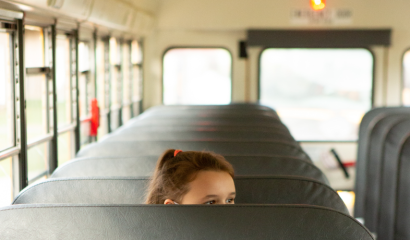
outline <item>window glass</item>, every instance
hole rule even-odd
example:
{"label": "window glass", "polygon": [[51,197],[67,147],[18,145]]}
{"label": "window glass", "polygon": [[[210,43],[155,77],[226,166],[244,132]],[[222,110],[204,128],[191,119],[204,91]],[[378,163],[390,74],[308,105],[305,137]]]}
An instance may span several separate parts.
{"label": "window glass", "polygon": [[58,166],[60,166],[66,162],[74,158],[74,152],[73,154],[74,148],[73,135],[74,135],[72,131],[69,131],[58,135]]}
{"label": "window glass", "polygon": [[134,116],[138,115],[141,111],[140,106],[140,101],[142,101],[143,82],[142,69],[142,59],[143,61],[142,51],[141,47],[138,41],[134,40],[131,44],[131,48],[132,78],[132,93],[131,91],[133,106],[132,104],[133,112]]}
{"label": "window glass", "polygon": [[120,49],[121,44],[114,38],[110,38],[110,62],[111,84],[110,88],[111,92],[111,113],[110,117],[111,117],[110,121],[111,125],[110,127],[112,131],[119,127],[120,121],[120,114],[119,110],[122,104],[122,89],[121,66],[121,47]]}
{"label": "window glass", "polygon": [[57,116],[58,126],[61,126],[69,124],[72,122],[71,88],[70,73],[70,40],[66,35],[58,34],[56,42],[56,84],[57,92],[56,90],[57,98]]}
{"label": "window glass", "polygon": [[404,80],[402,96],[403,105],[408,106],[410,106],[410,51],[407,51],[404,56],[403,61],[403,74]]}
{"label": "window glass", "polygon": [[107,80],[106,82],[105,62],[106,61],[105,50],[106,45],[104,41],[98,38],[96,48],[96,70],[97,92],[97,96],[98,104],[100,108],[100,126],[98,129],[98,136],[99,138],[107,134],[108,130],[108,123],[107,112],[109,108],[109,86]]}
{"label": "window glass", "polygon": [[29,181],[43,173],[48,170],[48,143],[43,143],[41,144],[31,148],[27,151],[28,161],[28,177]]}
{"label": "window glass", "polygon": [[131,117],[131,103],[132,83],[130,73],[131,60],[131,56],[130,55],[131,51],[129,42],[124,42],[122,45],[122,65],[121,69],[122,73],[122,101],[123,105],[122,112],[122,118],[123,124],[127,122]]}
{"label": "window glass", "polygon": [[79,45],[79,73],[80,71],[79,78],[79,90],[80,98],[79,96],[80,110],[80,119],[83,119],[88,117],[89,113],[89,108],[91,93],[90,93],[92,89],[88,89],[91,87],[89,83],[91,82],[89,78],[90,78],[89,74],[90,68],[89,64],[90,62],[89,50],[89,46],[88,44],[84,42],[80,42]]}
{"label": "window glass", "polygon": [[13,97],[14,99],[12,68],[12,53],[11,38],[9,33],[0,32],[0,150],[8,148],[14,146],[14,116]]}
{"label": "window glass", "polygon": [[8,158],[6,159],[0,160],[0,207],[3,206],[10,205],[13,199],[13,192],[12,173],[12,158]]}
{"label": "window glass", "polygon": [[231,101],[231,71],[232,61],[230,53],[227,50],[218,48],[181,48],[168,50],[164,56],[163,69],[163,100],[164,104],[229,104]]}
{"label": "window glass", "polygon": [[[28,73],[26,75],[25,88],[27,123],[27,137],[29,141],[42,136],[47,133],[47,108],[46,104],[47,90],[47,82],[46,75],[41,73],[32,74]],[[31,26],[25,26],[25,68],[35,68],[44,67],[45,58],[43,29],[41,27]]]}
{"label": "window glass", "polygon": [[142,58],[143,58],[142,54],[142,50],[140,45],[138,41],[134,40],[133,40],[131,44],[132,57],[131,58],[132,64],[141,64],[142,62]]}
{"label": "window glass", "polygon": [[368,50],[362,49],[267,49],[261,54],[260,69],[260,102],[274,108],[278,113],[283,121],[289,128],[295,138],[302,141],[357,141],[359,124],[363,116],[372,106],[373,61],[373,56]]}

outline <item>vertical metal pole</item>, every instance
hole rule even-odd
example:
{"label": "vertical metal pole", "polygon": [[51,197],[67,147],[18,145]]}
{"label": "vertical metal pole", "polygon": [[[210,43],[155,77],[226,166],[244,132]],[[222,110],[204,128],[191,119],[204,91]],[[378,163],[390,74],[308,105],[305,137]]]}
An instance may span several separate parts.
{"label": "vertical metal pole", "polygon": [[76,108],[73,110],[76,112],[75,117],[76,115],[75,122],[76,120],[75,137],[75,152],[77,153],[80,149],[80,118],[79,97],[79,82],[78,61],[78,47],[79,41],[78,30],[74,30],[76,31],[73,31],[72,46],[71,53],[72,57],[71,61],[72,71],[73,76],[76,83],[75,93],[76,99],[76,105],[75,103]]}
{"label": "vertical metal pole", "polygon": [[57,81],[56,76],[56,34],[57,36],[56,30],[56,26],[52,24],[51,29],[51,64],[50,69],[51,67],[51,73],[50,71],[52,82],[52,99],[53,117],[52,126],[53,138],[51,142],[51,152],[50,156],[49,168],[50,174],[57,168],[58,164],[58,130],[57,107],[57,95],[56,90],[57,92],[56,81]]}
{"label": "vertical metal pole", "polygon": [[16,68],[16,79],[19,83],[19,108],[20,110],[17,114],[17,119],[19,120],[20,128],[20,135],[17,141],[20,145],[19,164],[19,189],[21,190],[25,188],[28,184],[28,178],[27,155],[27,141],[26,116],[25,83],[24,50],[24,29],[23,20],[19,19],[21,20],[17,20],[17,41],[15,44],[15,50],[16,62],[15,60]]}

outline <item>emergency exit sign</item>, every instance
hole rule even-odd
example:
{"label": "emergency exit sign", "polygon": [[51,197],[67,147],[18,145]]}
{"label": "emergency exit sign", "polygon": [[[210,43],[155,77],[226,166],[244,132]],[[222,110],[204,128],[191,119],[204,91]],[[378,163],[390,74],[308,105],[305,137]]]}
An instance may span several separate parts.
{"label": "emergency exit sign", "polygon": [[352,11],[348,9],[325,9],[320,11],[316,11],[311,9],[296,9],[291,12],[291,23],[296,24],[304,25],[305,24],[348,24],[352,23]]}

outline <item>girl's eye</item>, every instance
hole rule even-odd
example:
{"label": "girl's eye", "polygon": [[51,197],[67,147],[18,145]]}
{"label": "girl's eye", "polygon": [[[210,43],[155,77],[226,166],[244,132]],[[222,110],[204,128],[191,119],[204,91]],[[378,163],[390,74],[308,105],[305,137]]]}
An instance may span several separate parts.
{"label": "girl's eye", "polygon": [[234,203],[234,199],[233,198],[231,199],[226,200],[227,203]]}
{"label": "girl's eye", "polygon": [[212,201],[209,201],[203,204],[212,205],[210,204],[214,204],[217,202],[214,200],[210,200]]}

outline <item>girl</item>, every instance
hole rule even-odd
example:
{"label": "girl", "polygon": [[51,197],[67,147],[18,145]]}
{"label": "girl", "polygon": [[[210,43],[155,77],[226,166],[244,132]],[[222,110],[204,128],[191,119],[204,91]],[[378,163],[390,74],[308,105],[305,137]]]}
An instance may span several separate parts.
{"label": "girl", "polygon": [[169,149],[159,158],[154,175],[149,187],[148,192],[147,204],[234,204],[235,194],[235,187],[233,179],[234,175],[234,171],[232,165],[225,160],[223,156],[209,152],[190,151],[184,152],[180,150]]}

